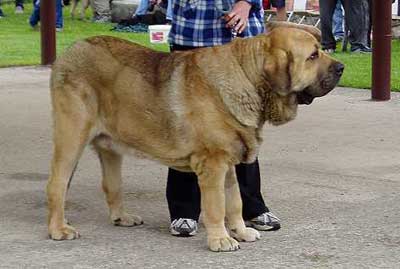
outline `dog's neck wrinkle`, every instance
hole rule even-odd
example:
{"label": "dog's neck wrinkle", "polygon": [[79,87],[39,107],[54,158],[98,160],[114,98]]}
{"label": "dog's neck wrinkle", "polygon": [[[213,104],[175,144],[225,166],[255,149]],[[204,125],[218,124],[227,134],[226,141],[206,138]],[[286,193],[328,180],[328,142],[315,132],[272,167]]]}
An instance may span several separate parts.
{"label": "dog's neck wrinkle", "polygon": [[282,96],[272,91],[267,91],[265,95],[265,101],[264,106],[265,114],[264,112],[265,121],[267,121],[273,125],[281,125],[286,123],[292,120],[296,117],[297,113],[297,109],[298,105],[295,96],[290,94],[286,96]]}
{"label": "dog's neck wrinkle", "polygon": [[232,43],[232,53],[236,59],[249,81],[254,85],[256,85],[260,83],[259,79],[262,74],[264,54],[262,38],[256,37],[252,38],[237,39]]}

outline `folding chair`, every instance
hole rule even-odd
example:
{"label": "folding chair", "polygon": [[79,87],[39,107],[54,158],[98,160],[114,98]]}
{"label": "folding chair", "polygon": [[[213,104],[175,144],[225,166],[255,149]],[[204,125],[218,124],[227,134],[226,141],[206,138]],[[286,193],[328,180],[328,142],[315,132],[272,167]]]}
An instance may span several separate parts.
{"label": "folding chair", "polygon": [[314,17],[318,17],[318,19],[314,26],[318,26],[320,22],[319,16],[319,12],[311,11],[312,10],[307,10],[307,0],[294,0],[293,5],[293,9],[289,14],[287,21],[290,23],[294,15],[298,15],[302,17],[300,19],[297,23],[301,25],[308,16]]}

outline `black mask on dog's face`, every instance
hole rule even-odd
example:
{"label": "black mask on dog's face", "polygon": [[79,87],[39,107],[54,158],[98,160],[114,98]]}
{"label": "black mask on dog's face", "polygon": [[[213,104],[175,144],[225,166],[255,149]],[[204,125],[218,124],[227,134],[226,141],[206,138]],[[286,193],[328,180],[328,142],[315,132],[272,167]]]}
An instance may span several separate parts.
{"label": "black mask on dog's face", "polygon": [[297,93],[298,104],[303,104],[310,105],[314,99],[314,98],[323,96],[325,95],[335,88],[339,81],[343,73],[344,65],[338,61],[334,61],[329,67],[327,72],[325,72],[319,75],[320,80],[317,80],[312,84],[307,87],[303,90]]}
{"label": "black mask on dog's face", "polygon": [[322,96],[326,94],[334,88],[338,82],[343,72],[344,66],[339,62],[325,53],[320,49],[320,45],[315,37],[303,30],[282,28],[274,30],[269,34],[269,44],[268,53],[264,65],[265,76],[270,85],[271,90],[281,96],[286,96],[296,94],[298,104],[311,104],[314,98]]}

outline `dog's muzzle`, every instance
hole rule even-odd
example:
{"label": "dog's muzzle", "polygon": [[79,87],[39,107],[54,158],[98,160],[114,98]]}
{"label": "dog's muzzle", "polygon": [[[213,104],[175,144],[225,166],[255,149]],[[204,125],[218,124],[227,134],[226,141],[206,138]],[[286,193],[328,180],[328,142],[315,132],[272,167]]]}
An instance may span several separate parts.
{"label": "dog's muzzle", "polygon": [[308,105],[313,102],[314,98],[323,96],[333,90],[339,81],[343,73],[344,69],[344,65],[339,62],[335,62],[337,63],[332,64],[328,71],[328,75],[321,80],[317,85],[311,85],[302,91],[297,93],[297,98],[298,104],[304,104]]}

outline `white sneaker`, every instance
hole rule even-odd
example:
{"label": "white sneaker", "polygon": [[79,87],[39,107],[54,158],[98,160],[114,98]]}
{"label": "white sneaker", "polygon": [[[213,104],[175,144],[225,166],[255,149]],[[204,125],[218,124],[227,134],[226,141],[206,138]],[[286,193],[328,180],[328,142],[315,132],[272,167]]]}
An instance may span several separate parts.
{"label": "white sneaker", "polygon": [[24,11],[23,7],[19,6],[18,5],[15,9],[15,14],[23,14],[24,12]]}
{"label": "white sneaker", "polygon": [[277,217],[271,212],[265,212],[257,217],[245,222],[246,226],[255,228],[256,230],[265,231],[272,230],[276,230],[280,229],[281,225],[280,224],[280,219]]}
{"label": "white sneaker", "polygon": [[185,218],[181,218],[173,220],[170,226],[170,233],[175,236],[187,237],[196,235],[197,234],[198,228],[197,221],[192,219]]}

